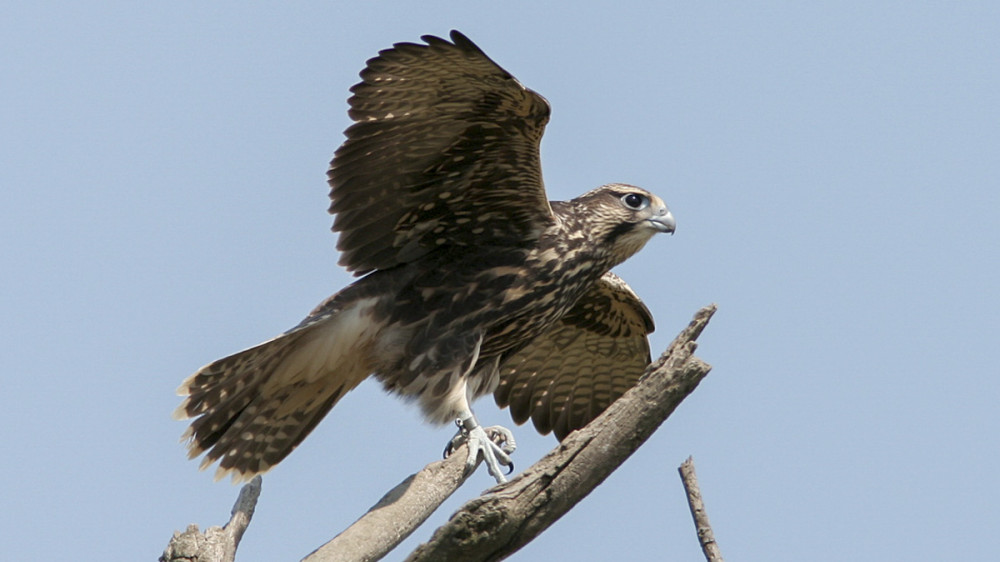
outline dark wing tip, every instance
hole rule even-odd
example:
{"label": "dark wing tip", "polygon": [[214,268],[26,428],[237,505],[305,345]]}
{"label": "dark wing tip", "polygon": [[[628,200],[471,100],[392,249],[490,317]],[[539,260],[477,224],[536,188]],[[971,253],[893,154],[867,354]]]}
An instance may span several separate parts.
{"label": "dark wing tip", "polygon": [[[449,34],[451,42],[438,36],[429,34],[420,36],[420,39],[425,42],[428,46],[454,46],[466,51],[470,51],[484,54],[482,50],[472,41],[465,35],[457,30],[452,30]],[[411,43],[399,43],[395,45],[414,45]],[[423,48],[424,45],[417,45]]]}
{"label": "dark wing tip", "polygon": [[484,52],[479,47],[464,34],[457,30],[451,30],[449,35],[453,43],[457,46],[465,50],[475,51],[480,53]]}
{"label": "dark wing tip", "polygon": [[[447,41],[447,40],[435,35],[426,34],[428,35],[423,35],[419,38],[429,46],[440,45],[442,44],[450,46],[453,44]],[[419,46],[424,47],[424,44]]]}

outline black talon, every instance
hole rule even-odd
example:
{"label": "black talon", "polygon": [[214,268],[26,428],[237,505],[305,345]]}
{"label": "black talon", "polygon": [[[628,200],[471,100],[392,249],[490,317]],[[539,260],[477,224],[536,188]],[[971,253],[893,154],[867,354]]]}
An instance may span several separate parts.
{"label": "black talon", "polygon": [[513,473],[514,469],[514,464],[512,460],[509,465],[509,471],[505,474],[509,475]]}

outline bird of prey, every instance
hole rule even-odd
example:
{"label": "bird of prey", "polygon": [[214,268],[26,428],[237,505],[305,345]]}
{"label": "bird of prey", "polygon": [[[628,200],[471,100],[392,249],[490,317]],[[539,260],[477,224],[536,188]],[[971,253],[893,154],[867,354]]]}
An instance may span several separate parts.
{"label": "bird of prey", "polygon": [[540,433],[554,432],[558,440],[589,422],[636,382],[650,360],[647,334],[653,330],[652,316],[632,290],[609,270],[641,249],[655,233],[675,231],[674,217],[660,197],[627,184],[606,184],[569,201],[548,201],[542,182],[539,145],[550,111],[547,101],[499,66],[463,34],[452,30],[449,40],[425,35],[422,43],[398,43],[368,61],[349,101],[352,124],[328,171],[334,232],[339,233],[340,264],[361,278],[323,302],[295,327],[270,340],[204,366],[181,384],[176,419],[195,418],[185,433],[191,459],[205,452],[202,469],[218,461],[217,478],[250,479],[284,459],[348,391],[373,374],[388,391],[416,401],[428,421],[439,424],[456,422],[460,429],[446,452],[467,441],[469,447],[468,468],[474,468],[480,454],[496,482],[505,482],[502,466],[512,469],[513,435],[503,427],[481,428],[470,407],[474,399],[493,392],[499,406],[508,406],[518,425],[530,418]]}

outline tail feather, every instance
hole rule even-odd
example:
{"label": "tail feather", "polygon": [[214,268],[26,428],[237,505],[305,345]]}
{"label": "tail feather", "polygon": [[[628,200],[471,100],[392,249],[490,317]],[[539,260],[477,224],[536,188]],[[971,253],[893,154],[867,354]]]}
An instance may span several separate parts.
{"label": "tail feather", "polygon": [[[292,350],[301,334],[295,333],[288,333],[237,353],[210,363],[186,379],[177,390],[177,394],[186,398],[173,414],[174,419],[186,419],[202,415],[223,402],[235,403],[240,396],[244,397],[262,383],[262,376],[276,367]],[[244,402],[239,408],[246,407]]]}
{"label": "tail feather", "polygon": [[265,472],[284,458],[301,443],[343,395],[347,391],[339,389],[331,394],[317,398],[314,407],[282,417],[277,417],[275,407],[258,414],[252,407],[245,410],[203,460],[201,468],[206,468],[218,459],[219,465],[215,475],[216,481],[230,474],[236,482],[248,480],[256,474]]}
{"label": "tail feather", "polygon": [[364,379],[370,371],[367,357],[374,328],[356,309],[354,314],[336,314],[327,321],[313,322],[256,346],[208,364],[183,382],[177,393],[187,397],[173,414],[176,419],[195,418],[181,439],[187,441],[190,459],[205,453],[200,468],[204,469],[218,461],[217,480],[229,474],[235,482],[250,480],[254,475],[264,472],[287,456],[312,430],[340,398]]}

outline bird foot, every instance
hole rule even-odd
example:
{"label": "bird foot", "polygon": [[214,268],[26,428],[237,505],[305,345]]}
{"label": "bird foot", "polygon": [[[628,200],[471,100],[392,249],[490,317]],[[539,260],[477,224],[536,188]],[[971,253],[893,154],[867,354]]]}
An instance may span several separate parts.
{"label": "bird foot", "polygon": [[464,443],[468,444],[469,454],[466,466],[466,475],[474,470],[481,454],[490,474],[495,478],[498,484],[508,481],[500,468],[501,464],[509,469],[506,474],[512,473],[514,468],[510,455],[516,448],[516,443],[511,431],[501,426],[494,426],[486,428],[481,427],[475,417],[471,415],[455,420],[460,429],[446,447],[444,454],[446,458]]}

